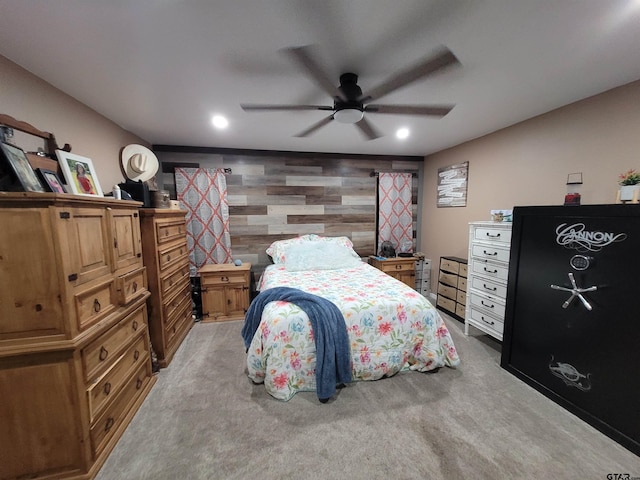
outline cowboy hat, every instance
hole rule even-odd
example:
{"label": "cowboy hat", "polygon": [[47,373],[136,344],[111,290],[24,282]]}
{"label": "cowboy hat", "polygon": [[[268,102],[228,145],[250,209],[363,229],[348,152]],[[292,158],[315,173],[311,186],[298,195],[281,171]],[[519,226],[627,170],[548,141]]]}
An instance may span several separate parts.
{"label": "cowboy hat", "polygon": [[123,148],[121,158],[123,169],[127,178],[133,181],[140,181],[144,182],[154,177],[157,172],[159,165],[156,155],[149,149],[143,145],[135,144],[130,144]]}

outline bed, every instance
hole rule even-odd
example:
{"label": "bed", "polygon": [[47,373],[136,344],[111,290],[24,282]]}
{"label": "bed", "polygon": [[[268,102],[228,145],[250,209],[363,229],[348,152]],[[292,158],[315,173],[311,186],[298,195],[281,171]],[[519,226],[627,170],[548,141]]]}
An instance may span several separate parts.
{"label": "bed", "polygon": [[[445,366],[456,367],[460,361],[450,334],[438,311],[420,294],[406,285],[362,261],[356,253],[348,237],[322,237],[315,235],[306,235],[292,239],[275,242],[266,250],[275,263],[266,268],[259,281],[257,289],[261,292],[276,287],[290,287],[328,299],[336,305],[344,316],[350,347],[352,381],[375,380],[394,375],[402,370],[433,371]],[[264,383],[267,392],[276,399],[287,401],[300,391],[316,391],[316,352],[311,324],[305,312],[295,304],[283,301],[272,301],[264,306],[260,322],[247,348],[247,370],[249,378],[255,383]]]}

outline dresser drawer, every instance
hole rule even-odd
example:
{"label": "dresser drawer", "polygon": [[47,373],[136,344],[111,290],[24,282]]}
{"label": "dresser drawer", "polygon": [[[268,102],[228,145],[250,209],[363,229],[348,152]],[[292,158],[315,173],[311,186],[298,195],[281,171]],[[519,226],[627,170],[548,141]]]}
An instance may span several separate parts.
{"label": "dresser drawer", "polygon": [[460,263],[455,261],[443,258],[442,257],[440,264],[440,270],[444,270],[448,272],[450,272],[456,275],[458,275],[460,268]]}
{"label": "dresser drawer", "polygon": [[459,273],[458,273],[461,277],[465,277],[466,279],[468,272],[468,268],[467,264],[461,264],[463,263],[459,264]]}
{"label": "dresser drawer", "polygon": [[186,241],[168,247],[159,251],[159,267],[162,272],[168,271],[188,258],[188,250]]}
{"label": "dresser drawer", "polygon": [[110,400],[117,397],[124,385],[131,375],[132,369],[136,369],[142,364],[150,361],[148,339],[145,331],[117,360],[110,369],[88,388],[88,394],[90,417],[92,422]]}
{"label": "dresser drawer", "polygon": [[470,300],[471,306],[479,310],[482,310],[501,320],[504,320],[505,312],[505,304],[502,302],[492,298],[487,295],[481,295],[477,293],[472,292],[470,296]]}
{"label": "dresser drawer", "polygon": [[465,315],[466,311],[465,313],[466,308],[464,304],[458,303],[457,302],[455,312],[459,317],[464,319]]}
{"label": "dresser drawer", "polygon": [[511,239],[511,233],[512,233],[510,229],[506,229],[490,227],[479,227],[475,229],[474,237],[476,240],[496,242],[508,245],[510,245]]}
{"label": "dresser drawer", "polygon": [[165,319],[165,326],[169,324],[174,313],[185,301],[191,302],[191,288],[189,284],[181,290],[177,292],[177,294],[167,299],[163,305],[163,314]]}
{"label": "dresser drawer", "polygon": [[184,219],[182,218],[178,220],[163,222],[157,222],[156,225],[157,240],[158,244],[164,244],[175,240],[184,238],[186,234],[186,225]]}
{"label": "dresser drawer", "polygon": [[192,310],[190,305],[185,305],[183,309],[176,311],[177,314],[172,324],[165,329],[166,340],[169,350],[173,350],[176,342],[179,342],[185,329],[189,329],[192,325],[193,321]]}
{"label": "dresser drawer", "polygon": [[458,279],[458,283],[457,288],[466,292],[467,288],[467,279],[464,277],[459,277]]}
{"label": "dresser drawer", "polygon": [[109,277],[106,281],[83,291],[77,293],[74,297],[75,310],[77,318],[78,327],[81,331],[93,325],[104,318],[108,315],[116,310],[116,297],[117,299],[115,282],[113,278]]}
{"label": "dresser drawer", "polygon": [[185,259],[184,263],[176,270],[169,273],[160,279],[162,296],[165,297],[176,289],[182,289],[185,285],[189,284],[189,278],[190,274],[188,261]]}
{"label": "dresser drawer", "polygon": [[457,292],[456,299],[457,303],[464,305],[462,306],[466,305],[467,297],[467,296],[466,292],[459,290]]}
{"label": "dresser drawer", "polygon": [[120,305],[126,305],[128,304],[148,291],[147,287],[148,283],[147,280],[146,267],[141,268],[122,276],[118,277],[117,282],[118,300]]}
{"label": "dresser drawer", "polygon": [[98,418],[94,424],[90,427],[90,434],[93,453],[96,457],[102,452],[109,440],[122,426],[129,411],[130,405],[134,400],[143,390],[150,380],[152,375],[150,362],[146,362],[129,378],[123,387],[119,395]]}
{"label": "dresser drawer", "polygon": [[443,296],[438,295],[437,302],[437,306],[439,306],[450,312],[455,312],[456,303],[455,300],[450,299]]}
{"label": "dresser drawer", "polygon": [[123,319],[122,321],[113,327],[82,350],[85,379],[89,381],[106,370],[115,361],[132,340],[136,336],[147,328],[146,321],[146,306],[142,307]]}
{"label": "dresser drawer", "polygon": [[446,297],[455,301],[457,296],[457,289],[454,287],[452,287],[439,283],[438,288],[438,295]]}
{"label": "dresser drawer", "polygon": [[457,275],[448,273],[446,272],[440,271],[439,274],[439,282],[453,287],[457,287],[459,278]]}
{"label": "dresser drawer", "polygon": [[489,328],[499,334],[499,337],[502,338],[504,327],[503,320],[496,317],[478,309],[472,307],[470,310],[472,322],[470,323],[476,322],[480,325],[485,329]]}
{"label": "dresser drawer", "polygon": [[473,271],[476,274],[495,278],[500,280],[507,281],[508,277],[508,267],[491,263],[484,261],[473,259],[472,263]]}
{"label": "dresser drawer", "polygon": [[472,256],[483,259],[496,261],[508,263],[510,253],[508,249],[496,248],[495,247],[477,244],[472,245]]}
{"label": "dresser drawer", "polygon": [[500,298],[506,298],[507,287],[504,285],[487,280],[487,279],[474,276],[472,279],[471,288],[494,296]]}

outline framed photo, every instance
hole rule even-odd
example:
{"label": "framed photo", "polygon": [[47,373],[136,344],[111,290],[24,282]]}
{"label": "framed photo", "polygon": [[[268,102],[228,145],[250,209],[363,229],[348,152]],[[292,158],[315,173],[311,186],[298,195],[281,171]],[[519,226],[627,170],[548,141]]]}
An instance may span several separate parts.
{"label": "framed photo", "polygon": [[74,154],[61,150],[56,150],[56,154],[62,171],[66,180],[68,188],[68,193],[72,193],[81,195],[104,196],[101,188],[91,159]]}
{"label": "framed photo", "polygon": [[6,177],[14,177],[14,180],[10,181],[7,186],[12,190],[32,192],[46,192],[32,168],[24,151],[18,147],[1,141],[0,146],[2,153],[2,168],[0,168],[4,173]]}
{"label": "framed photo", "polygon": [[54,171],[41,168],[37,168],[36,172],[43,186],[49,191],[57,193],[66,193],[62,182]]}

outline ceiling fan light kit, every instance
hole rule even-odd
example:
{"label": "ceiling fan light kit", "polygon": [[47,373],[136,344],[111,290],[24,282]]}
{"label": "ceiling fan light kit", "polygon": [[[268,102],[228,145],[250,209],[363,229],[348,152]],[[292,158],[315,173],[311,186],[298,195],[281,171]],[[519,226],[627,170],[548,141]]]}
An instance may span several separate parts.
{"label": "ceiling fan light kit", "polygon": [[333,114],[335,120],[341,123],[347,124],[351,124],[359,122],[364,117],[364,111],[361,109],[353,107],[355,108],[343,108],[335,111],[334,116]]}
{"label": "ceiling fan light kit", "polygon": [[291,111],[310,110],[333,111],[332,115],[326,117],[295,136],[307,137],[335,119],[340,123],[354,124],[369,141],[381,136],[367,120],[364,114],[394,114],[444,117],[452,109],[454,105],[410,105],[366,104],[449,66],[460,63],[454,54],[446,48],[441,48],[438,52],[410,67],[393,75],[386,81],[366,93],[357,85],[358,77],[355,73],[345,73],[340,76],[340,85],[336,87],[313,55],[310,46],[288,48],[283,51],[303,68],[309,76],[322,90],[333,98],[333,106],[309,105],[259,105],[241,104],[242,109],[247,112],[266,111]]}

